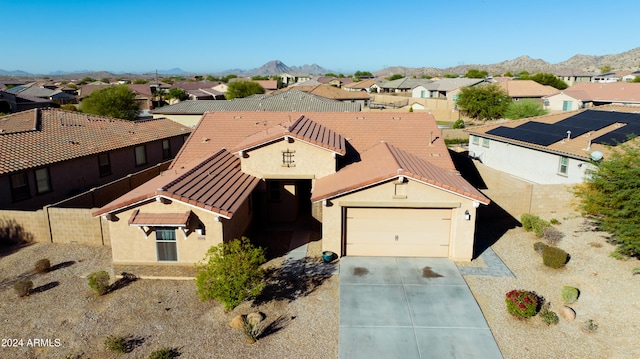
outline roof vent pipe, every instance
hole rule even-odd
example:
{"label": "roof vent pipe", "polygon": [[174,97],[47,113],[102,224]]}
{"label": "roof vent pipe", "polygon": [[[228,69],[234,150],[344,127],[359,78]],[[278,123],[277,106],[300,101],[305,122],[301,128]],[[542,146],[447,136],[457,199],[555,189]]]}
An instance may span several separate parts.
{"label": "roof vent pipe", "polygon": [[570,140],[571,139],[570,135],[571,137],[571,132],[569,129],[567,132],[567,140]]}

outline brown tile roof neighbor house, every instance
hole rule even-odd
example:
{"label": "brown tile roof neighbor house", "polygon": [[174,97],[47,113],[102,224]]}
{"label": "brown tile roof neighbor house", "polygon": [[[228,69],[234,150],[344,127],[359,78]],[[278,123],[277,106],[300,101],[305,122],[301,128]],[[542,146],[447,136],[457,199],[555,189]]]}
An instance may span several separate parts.
{"label": "brown tile roof neighbor house", "polygon": [[544,96],[548,96],[559,92],[560,91],[550,86],[542,85],[532,80],[510,80],[506,81],[497,82],[498,86],[507,91],[509,97],[514,98],[540,98]]}
{"label": "brown tile roof neighbor house", "polygon": [[191,129],[169,120],[163,119],[130,122],[123,120],[55,109],[34,109],[0,117],[0,174],[36,167],[131,146],[182,134],[189,134]]}
{"label": "brown tile roof neighbor house", "polygon": [[640,83],[617,82],[605,83],[579,82],[564,90],[563,92],[568,95],[584,102],[623,104],[640,104]]}

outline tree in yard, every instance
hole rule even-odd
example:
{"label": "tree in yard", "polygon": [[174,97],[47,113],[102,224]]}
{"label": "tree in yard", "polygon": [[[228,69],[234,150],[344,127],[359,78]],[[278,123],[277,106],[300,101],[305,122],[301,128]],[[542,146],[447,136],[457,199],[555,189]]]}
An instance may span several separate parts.
{"label": "tree in yard", "polygon": [[462,88],[459,94],[457,102],[458,107],[465,112],[470,117],[482,120],[490,120],[502,118],[506,112],[512,100],[505,91],[497,85],[493,84]]}
{"label": "tree in yard", "polygon": [[239,305],[242,301],[256,297],[263,289],[265,272],[260,266],[266,262],[265,252],[262,248],[253,246],[245,236],[241,240],[235,239],[227,243],[222,243],[209,249],[204,259],[196,265],[196,281],[197,291],[202,301],[214,299],[223,303],[226,311],[232,309]]}
{"label": "tree in yard", "polygon": [[181,101],[183,101],[189,99],[189,96],[184,89],[180,88],[171,88],[163,97],[167,100],[175,99]]}
{"label": "tree in yard", "polygon": [[486,71],[480,71],[476,69],[470,69],[465,75],[464,77],[467,78],[486,78],[488,74],[488,72]]}
{"label": "tree in yard", "polygon": [[251,81],[234,81],[236,82],[229,83],[225,97],[228,101],[235,98],[242,98],[250,96],[256,94],[264,94],[265,92],[264,88],[259,84],[255,82]]}
{"label": "tree in yard", "polygon": [[529,77],[526,79],[532,80],[540,84],[545,85],[551,86],[557,89],[562,90],[566,89],[569,86],[565,82],[560,79],[553,74],[549,73],[539,73]]}
{"label": "tree in yard", "polygon": [[635,76],[633,80],[629,81],[635,83],[636,83],[640,82],[640,76]]}
{"label": "tree in yard", "polygon": [[548,112],[543,109],[540,103],[534,100],[524,99],[520,101],[512,101],[504,115],[504,117],[513,120],[532,117],[544,115]]}
{"label": "tree in yard", "polygon": [[255,81],[262,80],[269,80],[269,77],[268,76],[264,76],[256,75],[251,77],[251,80]]}
{"label": "tree in yard", "polygon": [[136,102],[134,93],[125,85],[120,85],[109,87],[95,91],[82,101],[80,106],[80,110],[85,113],[129,120],[136,120],[140,111]]}
{"label": "tree in yard", "polygon": [[603,74],[610,72],[612,69],[613,68],[609,65],[606,64],[600,67],[599,68],[599,69],[602,75]]}
{"label": "tree in yard", "polygon": [[595,163],[595,170],[589,171],[585,182],[575,187],[575,194],[579,200],[580,209],[585,214],[593,217],[600,229],[613,235],[613,243],[617,243],[617,247],[614,252],[614,256],[640,256],[640,149],[636,140],[615,146],[608,158]]}
{"label": "tree in yard", "polygon": [[391,81],[403,78],[404,76],[400,74],[395,74],[387,78],[386,79],[386,80]]}

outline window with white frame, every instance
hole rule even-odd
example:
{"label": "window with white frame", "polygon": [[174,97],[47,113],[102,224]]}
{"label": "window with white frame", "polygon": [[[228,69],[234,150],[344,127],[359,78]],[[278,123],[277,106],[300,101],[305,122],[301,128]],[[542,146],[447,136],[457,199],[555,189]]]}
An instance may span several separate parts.
{"label": "window with white frame", "polygon": [[158,261],[177,261],[177,252],[176,229],[173,227],[156,227],[155,229],[157,256]]}
{"label": "window with white frame", "polygon": [[489,147],[489,143],[490,143],[488,138],[483,138],[482,141],[482,145],[483,147],[487,147],[487,148]]}
{"label": "window with white frame", "polygon": [[36,190],[37,194],[41,194],[46,193],[51,191],[51,186],[49,173],[49,169],[45,167],[46,168],[41,168],[34,171],[36,182]]}
{"label": "window with white frame", "polygon": [[479,137],[475,135],[473,135],[472,138],[472,143],[476,145],[480,144],[479,143]]}
{"label": "window with white frame", "polygon": [[147,164],[146,151],[146,149],[144,145],[139,146],[135,147],[134,152],[135,150],[135,165],[137,166],[141,166]]}
{"label": "window with white frame", "polygon": [[558,173],[566,176],[568,173],[568,157],[564,156],[561,156],[559,162],[559,164]]}

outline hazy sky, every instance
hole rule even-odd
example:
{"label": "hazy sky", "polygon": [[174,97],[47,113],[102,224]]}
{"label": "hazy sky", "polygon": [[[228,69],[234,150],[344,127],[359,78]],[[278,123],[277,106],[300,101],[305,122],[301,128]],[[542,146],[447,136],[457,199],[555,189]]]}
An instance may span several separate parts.
{"label": "hazy sky", "polygon": [[276,59],[291,67],[314,63],[335,72],[374,71],[390,66],[445,68],[465,64],[492,64],[525,55],[552,63],[562,62],[577,54],[598,55],[621,53],[640,46],[639,26],[636,19],[640,9],[640,1],[620,0],[599,1],[549,0],[530,1],[512,0],[407,0],[403,1],[309,0],[242,1],[226,0],[193,1],[140,0],[0,0],[3,34],[0,44],[0,69],[46,74],[54,71],[103,70],[117,72],[140,72],[178,68],[191,73],[210,73],[233,69],[249,70]]}

